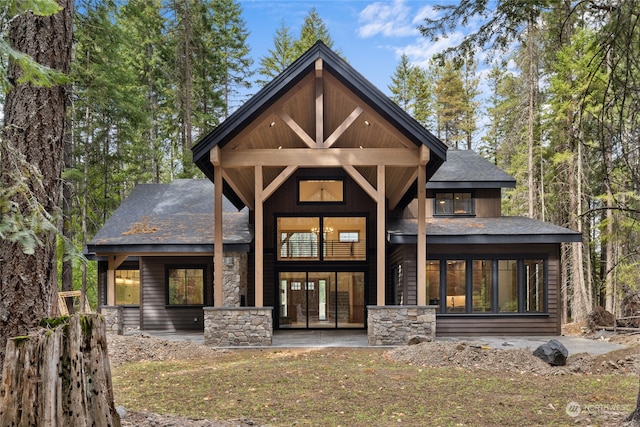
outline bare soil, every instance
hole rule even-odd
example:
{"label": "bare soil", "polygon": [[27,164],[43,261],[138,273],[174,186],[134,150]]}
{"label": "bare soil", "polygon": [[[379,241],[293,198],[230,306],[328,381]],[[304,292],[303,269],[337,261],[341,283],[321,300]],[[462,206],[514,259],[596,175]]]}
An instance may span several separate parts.
{"label": "bare soil", "polygon": [[[400,347],[386,351],[384,357],[395,362],[427,367],[452,367],[465,369],[527,374],[544,377],[559,375],[582,375],[601,374],[625,375],[640,374],[640,334],[617,334],[606,339],[629,347],[599,356],[592,356],[586,353],[570,355],[565,366],[559,367],[551,367],[533,355],[530,350],[518,349],[496,349],[483,346],[472,341],[446,342],[432,342]],[[231,350],[212,348],[189,341],[174,342],[146,335],[124,336],[109,335],[108,344],[111,366],[118,366],[128,362],[212,359]],[[220,421],[199,420],[167,415],[127,411],[122,418],[122,426],[171,426],[198,427],[255,426],[259,424],[248,419]],[[618,419],[624,414],[618,414],[614,417]]]}

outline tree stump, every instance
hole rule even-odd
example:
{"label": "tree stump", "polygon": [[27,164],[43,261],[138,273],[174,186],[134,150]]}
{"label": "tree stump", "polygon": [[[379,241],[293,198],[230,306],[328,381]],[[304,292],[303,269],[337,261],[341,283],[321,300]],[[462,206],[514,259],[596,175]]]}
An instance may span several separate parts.
{"label": "tree stump", "polygon": [[0,392],[0,426],[33,426],[62,427],[73,426],[120,427],[120,419],[115,409],[106,339],[106,331],[103,316],[96,314],[54,318],[40,323],[45,327],[33,335],[8,339],[2,377],[3,383]]}

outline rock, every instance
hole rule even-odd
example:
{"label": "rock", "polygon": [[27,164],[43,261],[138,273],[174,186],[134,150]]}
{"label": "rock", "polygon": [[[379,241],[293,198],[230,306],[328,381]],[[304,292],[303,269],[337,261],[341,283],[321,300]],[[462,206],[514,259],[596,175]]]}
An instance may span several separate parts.
{"label": "rock", "polygon": [[569,353],[567,348],[560,342],[558,340],[552,339],[546,343],[539,346],[532,354],[550,365],[555,366],[564,366]]}
{"label": "rock", "polygon": [[127,413],[127,411],[125,407],[123,406],[117,406],[116,409],[116,411],[121,418],[122,418],[126,417]]}
{"label": "rock", "polygon": [[414,345],[426,342],[431,342],[432,338],[427,336],[421,335],[416,335],[409,339],[408,344],[409,345]]}

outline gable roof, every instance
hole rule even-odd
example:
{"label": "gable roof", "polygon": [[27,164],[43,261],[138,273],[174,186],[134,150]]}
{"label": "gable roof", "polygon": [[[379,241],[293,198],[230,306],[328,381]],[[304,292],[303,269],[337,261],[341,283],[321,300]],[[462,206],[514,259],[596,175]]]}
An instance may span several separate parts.
{"label": "gable roof", "polygon": [[[433,174],[446,158],[447,146],[416,121],[389,98],[322,42],[318,42],[244,104],[215,129],[206,135],[192,147],[194,161],[209,179],[213,181],[213,168],[209,155],[211,149],[216,146],[223,147],[263,113],[278,99],[291,90],[308,75],[314,72],[317,58],[323,60],[323,68],[385,120],[416,146],[425,145],[431,150],[431,157],[427,166],[427,179]],[[224,194],[236,207],[240,208],[245,205],[225,182]]]}
{"label": "gable roof", "polygon": [[516,184],[516,179],[506,173],[480,155],[471,150],[449,150],[447,154],[447,160],[434,174],[427,183],[427,189],[461,189],[514,188]]}
{"label": "gable roof", "polygon": [[[214,212],[213,197],[214,185],[207,179],[180,179],[168,184],[138,184],[131,193],[122,203],[87,246],[88,253],[133,252],[213,252],[213,226]],[[249,218],[247,209],[238,212],[228,200],[223,200],[224,245],[239,246],[248,250],[248,246],[252,239],[252,234],[248,226]]]}

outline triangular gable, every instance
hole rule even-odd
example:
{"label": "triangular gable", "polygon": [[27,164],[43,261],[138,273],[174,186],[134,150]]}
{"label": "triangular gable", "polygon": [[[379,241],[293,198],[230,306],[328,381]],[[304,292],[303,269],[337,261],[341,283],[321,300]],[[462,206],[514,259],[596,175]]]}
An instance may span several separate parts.
{"label": "triangular gable", "polygon": [[[417,122],[322,42],[318,42],[283,72],[248,101],[212,132],[203,137],[193,148],[194,161],[209,179],[213,180],[213,167],[210,154],[213,147],[269,149],[313,147],[318,140],[337,148],[390,148],[411,146],[428,148],[430,154],[427,166],[427,177],[433,174],[446,158],[446,146]],[[224,195],[239,208],[250,203],[239,188],[232,188],[230,183],[243,183],[242,171],[238,169],[225,170]],[[400,181],[412,180],[407,171],[399,170],[388,175]],[[265,169],[265,180],[282,174],[282,168]],[[323,76],[324,91],[319,92],[314,82],[319,75]],[[324,97],[321,113],[314,111],[314,101],[317,109],[317,97]],[[357,171],[364,177],[375,174],[364,166]],[[405,185],[402,189],[403,193],[416,193],[415,185],[409,188]],[[353,125],[357,119],[358,126]]]}

